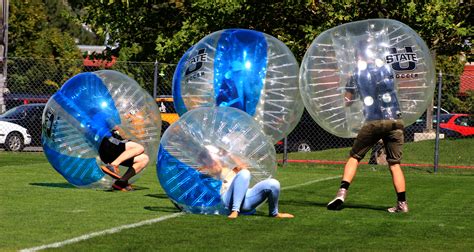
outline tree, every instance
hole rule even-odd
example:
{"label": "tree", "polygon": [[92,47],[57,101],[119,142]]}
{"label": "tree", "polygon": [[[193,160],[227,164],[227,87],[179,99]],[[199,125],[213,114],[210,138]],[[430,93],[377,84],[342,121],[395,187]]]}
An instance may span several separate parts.
{"label": "tree", "polygon": [[[80,72],[82,62],[74,61],[82,59],[80,52],[75,43],[73,37],[57,28],[50,25],[44,3],[40,0],[33,0],[25,1],[13,0],[10,4],[9,45],[9,73],[13,73],[8,76],[8,82],[15,85],[9,85],[10,91],[16,93],[37,91],[34,93],[51,93],[57,90],[61,84],[65,82],[70,76]],[[32,63],[31,58],[46,59],[47,63],[44,60],[37,63]]]}
{"label": "tree", "polygon": [[[408,25],[419,33],[431,49],[436,52],[438,66],[453,65],[453,69],[443,69],[449,73],[457,74],[457,69],[465,63],[461,61],[448,63],[443,60],[453,60],[453,57],[443,57],[458,55],[462,52],[470,52],[470,46],[464,42],[473,31],[472,22],[472,5],[467,1],[461,2],[457,0],[442,1],[438,0],[424,1],[388,1],[384,0],[366,1],[324,1],[308,0],[304,1],[236,0],[232,1],[220,0],[209,1],[205,0],[182,1],[172,0],[153,1],[131,0],[104,0],[87,3],[78,0],[86,10],[84,21],[103,34],[109,33],[113,41],[121,45],[117,53],[125,48],[135,48],[132,54],[127,54],[128,60],[157,60],[161,62],[176,63],[188,48],[209,33],[226,28],[243,28],[259,30],[276,37],[290,47],[297,59],[301,60],[308,46],[321,32],[341,24],[353,21],[374,18],[389,18],[398,20]],[[451,103],[457,94],[454,87],[459,85],[459,79],[446,79],[444,82],[446,89],[444,94]]]}

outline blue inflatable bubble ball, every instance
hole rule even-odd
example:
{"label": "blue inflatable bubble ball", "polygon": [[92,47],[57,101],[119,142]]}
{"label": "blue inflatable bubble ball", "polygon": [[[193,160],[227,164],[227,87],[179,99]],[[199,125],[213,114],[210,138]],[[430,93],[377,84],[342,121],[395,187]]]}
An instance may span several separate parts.
{"label": "blue inflatable bubble ball", "polygon": [[[160,113],[154,99],[132,79],[126,75],[115,71],[105,70],[89,73],[81,73],[68,80],[49,100],[44,109],[42,121],[42,141],[44,153],[52,166],[57,171],[70,183],[78,187],[109,189],[114,181],[111,177],[103,173],[99,166],[104,164],[99,158],[98,149],[103,139],[111,136],[113,131],[118,129],[123,138],[139,143],[145,147],[145,152],[149,157],[154,159],[160,139],[161,125]],[[120,172],[124,173],[127,169],[122,167]]]}
{"label": "blue inflatable bubble ball", "polygon": [[435,87],[435,67],[429,48],[416,32],[408,26],[396,20],[384,19],[371,19],[344,24],[328,30],[320,34],[312,43],[305,55],[300,67],[300,85],[302,97],[306,108],[315,121],[323,128],[335,135],[342,137],[355,137],[363,124],[367,121],[392,119],[397,120],[402,120],[405,126],[412,124],[420,117],[432,100]]}
{"label": "blue inflatable bubble ball", "polygon": [[215,32],[205,37],[186,52],[179,62],[173,78],[173,95],[177,112],[181,115],[189,110],[205,106],[217,106],[238,108],[248,113],[261,125],[265,134],[275,143],[291,132],[299,121],[303,112],[304,106],[301,100],[298,83],[299,66],[293,54],[284,43],[272,36],[258,31],[241,29],[228,29]]}
{"label": "blue inflatable bubble ball", "polygon": [[234,176],[238,173],[238,169],[245,166],[252,174],[251,186],[258,182],[275,176],[276,170],[276,154],[272,143],[262,132],[259,125],[247,114],[239,109],[222,107],[204,107],[189,111],[167,129],[163,134],[158,154],[157,173],[159,181],[164,190],[174,203],[187,212],[205,214],[228,214],[229,210],[225,208],[221,197],[226,191],[230,185]]}

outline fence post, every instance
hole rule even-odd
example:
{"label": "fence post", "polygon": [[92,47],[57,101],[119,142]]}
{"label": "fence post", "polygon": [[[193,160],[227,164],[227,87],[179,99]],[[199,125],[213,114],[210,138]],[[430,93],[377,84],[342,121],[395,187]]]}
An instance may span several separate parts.
{"label": "fence post", "polygon": [[442,73],[440,69],[438,77],[438,97],[437,106],[436,125],[436,137],[435,144],[434,163],[434,172],[436,173],[438,169],[439,153],[439,133],[440,117],[441,99],[441,95],[442,89],[441,91],[442,83]]}
{"label": "fence post", "polygon": [[285,135],[285,138],[283,140],[283,159],[282,164],[285,165],[287,163],[288,159],[287,143],[287,138]]}
{"label": "fence post", "polygon": [[158,64],[157,60],[155,60],[154,65],[154,75],[153,92],[153,98],[156,99],[157,95],[158,76]]}
{"label": "fence post", "polygon": [[0,62],[1,66],[0,81],[0,114],[4,113],[6,109],[6,104],[5,95],[8,91],[7,80],[7,63],[8,41],[8,27],[9,5],[9,0],[1,0],[0,21],[1,28],[0,34],[1,38],[0,45]]}

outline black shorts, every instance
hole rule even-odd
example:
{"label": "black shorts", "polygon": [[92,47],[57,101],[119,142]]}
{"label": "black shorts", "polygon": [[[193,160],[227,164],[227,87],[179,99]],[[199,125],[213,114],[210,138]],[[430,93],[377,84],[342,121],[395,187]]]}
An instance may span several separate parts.
{"label": "black shorts", "polygon": [[[127,141],[125,140],[120,140],[113,137],[109,137],[103,139],[99,148],[99,154],[100,158],[103,162],[108,164],[112,162],[125,151],[126,148],[125,145]],[[133,163],[133,158],[130,158],[121,163],[120,165],[128,167],[132,167],[134,162]]]}
{"label": "black shorts", "polygon": [[373,146],[382,138],[385,147],[387,158],[387,162],[390,164],[399,164],[402,158],[402,148],[404,141],[404,128],[402,120],[379,120],[377,121],[370,121],[363,125],[359,132],[351,150],[350,156],[360,161]]}

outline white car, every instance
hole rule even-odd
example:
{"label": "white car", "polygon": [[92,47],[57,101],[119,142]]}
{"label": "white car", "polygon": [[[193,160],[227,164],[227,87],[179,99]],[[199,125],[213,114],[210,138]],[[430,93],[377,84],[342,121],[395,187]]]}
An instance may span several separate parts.
{"label": "white car", "polygon": [[22,151],[25,146],[31,144],[31,136],[28,132],[27,129],[17,124],[3,121],[0,121],[0,146],[3,146],[5,150],[10,151]]}

